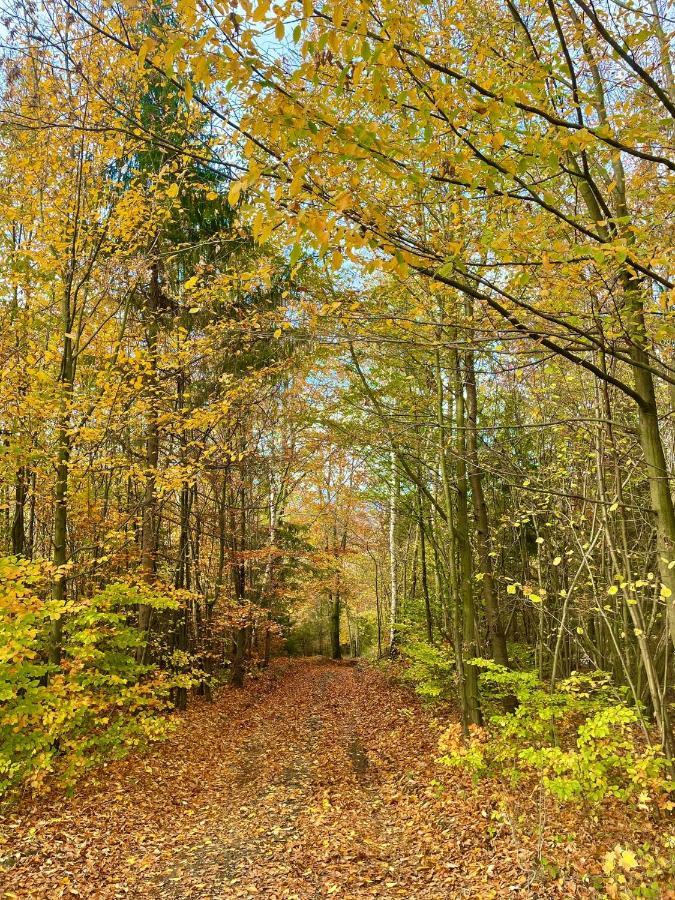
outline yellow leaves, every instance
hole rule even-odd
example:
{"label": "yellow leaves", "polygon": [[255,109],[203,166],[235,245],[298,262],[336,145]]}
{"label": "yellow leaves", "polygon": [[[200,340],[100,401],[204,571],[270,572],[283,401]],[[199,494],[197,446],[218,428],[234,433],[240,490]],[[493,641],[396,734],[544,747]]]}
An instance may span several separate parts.
{"label": "yellow leaves", "polygon": [[183,16],[187,25],[190,26],[194,25],[197,19],[196,0],[178,0],[176,8],[179,14]]}
{"label": "yellow leaves", "polygon": [[672,595],[672,590],[666,585],[662,583],[660,590],[660,596],[665,599],[669,599]]}
{"label": "yellow leaves", "polygon": [[612,137],[612,130],[607,123],[604,123],[599,125],[594,129],[594,133],[598,136],[602,138],[608,138]]}
{"label": "yellow leaves", "polygon": [[319,249],[325,250],[328,244],[330,237],[330,224],[325,215],[320,212],[314,212],[312,211],[304,216],[304,223],[306,230],[314,236],[314,242]]}
{"label": "yellow leaves", "polygon": [[304,167],[301,167],[295,171],[289,187],[289,196],[292,198],[296,197],[300,192],[304,182],[305,172]]}
{"label": "yellow leaves", "polygon": [[199,275],[194,275],[185,282],[183,286],[184,290],[189,291],[193,289],[197,285],[199,281]]}
{"label": "yellow leaves", "polygon": [[582,128],[569,137],[569,141],[570,145],[574,145],[580,149],[586,149],[596,143],[596,139],[587,129]]}
{"label": "yellow leaves", "polygon": [[179,192],[179,188],[178,184],[174,182],[166,189],[165,194],[168,198],[176,198]]}
{"label": "yellow leaves", "polygon": [[148,54],[155,49],[156,43],[152,37],[146,37],[142,43],[138,53],[138,65],[139,69],[143,69]]}
{"label": "yellow leaves", "polygon": [[622,868],[626,870],[630,870],[636,867],[638,864],[636,856],[634,852],[628,849],[623,849],[620,854],[619,861]]}
{"label": "yellow leaves", "polygon": [[253,236],[257,243],[264,244],[269,238],[273,229],[274,224],[274,220],[270,214],[262,209],[259,209],[254,218],[251,228]]}
{"label": "yellow leaves", "polygon": [[561,556],[556,556],[552,561],[552,565],[557,567],[558,566],[559,566],[562,560]]}
{"label": "yellow leaves", "polygon": [[244,184],[240,181],[233,181],[230,186],[228,193],[227,199],[230,206],[234,208],[237,204]]}
{"label": "yellow leaves", "polygon": [[357,87],[361,80],[365,67],[364,62],[359,62],[353,68],[351,81],[353,87]]}
{"label": "yellow leaves", "polygon": [[250,19],[254,22],[264,22],[270,10],[270,4],[269,0],[260,0],[253,11]]}
{"label": "yellow leaves", "polygon": [[625,871],[630,871],[638,866],[638,861],[636,855],[632,850],[621,848],[620,845],[616,845],[613,850],[606,853],[603,862],[602,867],[604,872],[607,876],[611,876],[615,870],[617,866]]}
{"label": "yellow leaves", "polygon": [[[333,53],[337,55],[339,52],[340,47],[339,40],[339,33],[334,29],[328,33],[328,38],[327,42],[329,47]],[[383,53],[380,55],[384,55],[384,51]]]}
{"label": "yellow leaves", "polygon": [[511,595],[515,595],[517,591],[517,586],[514,584],[508,584],[507,587],[507,594]]}
{"label": "yellow leaves", "polygon": [[313,0],[302,0],[303,17],[308,18],[313,15]]}
{"label": "yellow leaves", "polygon": [[494,150],[498,150],[502,148],[506,142],[506,137],[502,132],[498,132],[491,136],[490,141],[491,145]]}
{"label": "yellow leaves", "polygon": [[207,56],[203,55],[199,55],[192,58],[191,62],[193,78],[195,82],[206,83],[210,80],[210,75],[209,60]]}
{"label": "yellow leaves", "polygon": [[170,75],[173,71],[174,63],[177,56],[183,47],[186,41],[185,37],[181,35],[174,38],[167,46],[162,56],[161,63],[166,73]]}
{"label": "yellow leaves", "polygon": [[618,587],[617,585],[613,585],[611,586],[610,586],[607,592],[609,595],[613,596],[617,594],[618,592]]}
{"label": "yellow leaves", "polygon": [[352,197],[349,191],[344,191],[337,196],[333,201],[333,205],[335,209],[341,212],[348,208],[352,201]]}

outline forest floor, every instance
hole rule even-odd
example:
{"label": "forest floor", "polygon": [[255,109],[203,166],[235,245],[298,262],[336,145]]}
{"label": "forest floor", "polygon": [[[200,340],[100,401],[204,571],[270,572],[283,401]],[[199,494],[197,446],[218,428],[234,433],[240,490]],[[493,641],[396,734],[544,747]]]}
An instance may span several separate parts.
{"label": "forest floor", "polygon": [[0,825],[0,897],[7,898],[255,898],[421,898],[598,897],[605,893],[592,886],[601,872],[603,855],[618,842],[653,840],[652,825],[606,815],[599,821],[573,813],[564,818],[536,789],[503,802],[504,787],[485,781],[475,787],[465,775],[437,763],[440,726],[410,692],[373,667],[300,660],[279,660],[265,673],[249,680],[245,690],[221,689],[212,703],[197,701],[181,714],[173,736],[153,749],[89,773],[71,799],[59,795],[20,803]]}

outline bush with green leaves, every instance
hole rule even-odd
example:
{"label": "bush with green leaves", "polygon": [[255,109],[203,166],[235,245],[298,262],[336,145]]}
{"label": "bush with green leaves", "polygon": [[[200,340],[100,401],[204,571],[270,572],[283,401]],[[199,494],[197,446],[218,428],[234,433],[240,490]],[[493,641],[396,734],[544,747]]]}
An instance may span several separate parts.
{"label": "bush with green leaves", "polygon": [[[49,564],[8,557],[0,558],[0,795],[22,785],[38,789],[52,773],[68,785],[87,767],[164,736],[170,724],[162,714],[167,708],[172,678],[140,661],[137,651],[145,639],[135,625],[135,610],[140,602],[159,610],[177,608],[180,601],[170,591],[162,592],[145,586],[123,583],[111,584],[92,597],[58,602],[51,598],[51,582],[55,574]],[[50,628],[57,617],[64,620],[62,660],[59,665],[49,664],[47,651]]]}
{"label": "bush with green leaves", "polygon": [[[597,804],[609,798],[635,803],[644,808],[659,798],[664,798],[672,786],[667,780],[667,765],[663,757],[647,739],[640,711],[627,703],[624,692],[611,684],[610,676],[602,672],[575,674],[563,681],[552,691],[532,672],[514,672],[487,660],[474,660],[481,669],[481,694],[488,713],[489,728],[476,730],[469,742],[463,742],[458,729],[448,728],[442,739],[443,761],[449,765],[464,765],[477,775],[499,772],[517,781],[529,773],[541,777],[545,788],[559,800]],[[503,701],[508,697],[516,700],[515,709],[505,711]]]}
{"label": "bush with green leaves", "polygon": [[448,645],[433,645],[421,640],[404,643],[400,651],[407,663],[404,675],[405,680],[413,683],[416,691],[420,696],[432,699],[445,699],[452,696],[456,689],[456,677],[454,653]]}

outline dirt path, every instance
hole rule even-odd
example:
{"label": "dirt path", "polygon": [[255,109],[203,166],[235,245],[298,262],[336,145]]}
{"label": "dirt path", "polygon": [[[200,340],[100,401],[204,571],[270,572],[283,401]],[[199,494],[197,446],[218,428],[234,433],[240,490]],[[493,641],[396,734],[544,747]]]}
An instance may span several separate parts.
{"label": "dirt path", "polygon": [[[469,784],[436,764],[438,731],[408,693],[366,668],[299,661],[279,663],[243,691],[222,690],[213,704],[197,703],[181,718],[175,735],[149,755],[118,762],[89,777],[72,799],[21,807],[5,824],[0,852],[7,870],[0,878],[0,896],[26,898],[92,897],[103,898],[279,898],[360,897],[455,898],[596,896],[583,883],[578,866],[543,880],[535,859],[542,849],[501,821],[488,795],[479,800]],[[433,782],[443,778],[445,790]]]}

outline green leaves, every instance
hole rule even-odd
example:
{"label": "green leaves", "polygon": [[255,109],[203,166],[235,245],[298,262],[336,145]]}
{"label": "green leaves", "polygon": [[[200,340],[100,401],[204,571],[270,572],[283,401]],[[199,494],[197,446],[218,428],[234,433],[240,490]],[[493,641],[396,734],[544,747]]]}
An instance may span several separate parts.
{"label": "green leaves", "polygon": [[[145,733],[161,736],[170,724],[159,716],[168,707],[169,681],[160,678],[147,666],[137,661],[136,652],[146,639],[133,623],[138,605],[144,603],[158,610],[179,609],[182,597],[172,588],[157,591],[144,584],[113,583],[93,597],[59,604],[50,599],[53,567],[48,564],[7,557],[0,558],[0,794],[25,784],[37,790],[53,771],[67,784],[79,775],[83,769],[113,754],[118,756],[143,742]],[[52,621],[64,617],[63,660],[59,667],[45,663]]]}
{"label": "green leaves", "polygon": [[[533,671],[516,672],[497,665],[490,660],[472,660],[481,670],[481,692],[486,702],[490,702],[495,710],[490,720],[489,734],[480,736],[480,756],[465,751],[452,757],[452,764],[474,765],[479,760],[481,774],[506,773],[515,777],[528,773],[541,777],[547,790],[560,801],[575,803],[583,801],[598,804],[613,798],[632,803],[642,802],[645,793],[655,799],[668,790],[666,761],[655,749],[647,744],[639,728],[640,711],[618,699],[608,674],[600,672],[573,676],[560,683],[556,691],[550,692]],[[506,712],[496,702],[510,695],[519,701],[515,713]]]}

